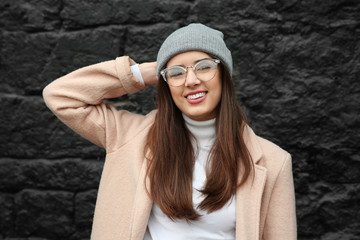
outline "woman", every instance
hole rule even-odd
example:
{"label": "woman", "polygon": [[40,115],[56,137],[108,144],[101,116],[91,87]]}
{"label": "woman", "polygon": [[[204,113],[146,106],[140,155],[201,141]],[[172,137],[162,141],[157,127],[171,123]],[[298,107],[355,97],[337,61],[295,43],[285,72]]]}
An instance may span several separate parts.
{"label": "woman", "polygon": [[[46,103],[59,119],[87,139],[106,149],[107,154],[99,188],[92,231],[92,239],[257,239],[291,240],[296,238],[295,200],[290,155],[274,144],[255,135],[246,122],[245,117],[236,102],[231,80],[232,70],[232,56],[224,42],[222,33],[201,24],[191,24],[172,33],[164,42],[159,51],[156,62],[137,65],[128,57],[121,57],[77,70],[55,81],[43,90]],[[145,116],[123,111],[117,111],[113,106],[103,103],[104,99],[136,92],[152,84],[158,84],[158,108]]]}

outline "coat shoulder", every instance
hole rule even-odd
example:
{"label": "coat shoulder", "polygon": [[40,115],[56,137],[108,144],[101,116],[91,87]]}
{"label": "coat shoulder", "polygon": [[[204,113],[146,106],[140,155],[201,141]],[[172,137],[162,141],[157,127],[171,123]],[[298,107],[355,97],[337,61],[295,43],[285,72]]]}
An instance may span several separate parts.
{"label": "coat shoulder", "polygon": [[277,158],[284,158],[288,157],[289,153],[285,150],[276,144],[268,140],[258,136],[257,137],[263,151],[264,155],[269,156],[273,156]]}
{"label": "coat shoulder", "polygon": [[291,155],[285,150],[276,144],[268,140],[261,137],[257,136],[258,142],[262,151],[262,156],[258,163],[260,165],[265,167],[269,170],[275,170],[276,172],[280,171],[287,162],[287,161],[291,161]]}

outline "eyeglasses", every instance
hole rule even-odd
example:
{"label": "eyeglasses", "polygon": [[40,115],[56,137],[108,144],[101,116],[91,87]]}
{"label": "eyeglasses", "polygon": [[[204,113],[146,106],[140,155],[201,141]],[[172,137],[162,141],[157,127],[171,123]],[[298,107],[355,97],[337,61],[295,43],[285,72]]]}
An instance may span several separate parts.
{"label": "eyeglasses", "polygon": [[217,71],[217,66],[220,62],[220,60],[216,59],[205,59],[198,62],[193,66],[184,67],[178,66],[174,66],[165,69],[160,72],[164,80],[170,85],[175,87],[180,86],[184,84],[186,80],[186,74],[188,70],[188,68],[192,68],[197,78],[198,79],[202,81],[208,81],[214,78],[215,75]]}

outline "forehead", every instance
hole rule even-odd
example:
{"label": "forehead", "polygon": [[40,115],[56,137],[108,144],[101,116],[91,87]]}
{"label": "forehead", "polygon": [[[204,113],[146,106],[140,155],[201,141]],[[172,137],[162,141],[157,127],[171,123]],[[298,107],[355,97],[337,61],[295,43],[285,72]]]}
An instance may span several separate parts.
{"label": "forehead", "polygon": [[166,67],[169,67],[177,65],[184,66],[188,66],[192,65],[198,60],[206,58],[210,58],[212,57],[208,54],[204,52],[200,51],[188,51],[186,52],[180,53],[172,57],[167,63]]}

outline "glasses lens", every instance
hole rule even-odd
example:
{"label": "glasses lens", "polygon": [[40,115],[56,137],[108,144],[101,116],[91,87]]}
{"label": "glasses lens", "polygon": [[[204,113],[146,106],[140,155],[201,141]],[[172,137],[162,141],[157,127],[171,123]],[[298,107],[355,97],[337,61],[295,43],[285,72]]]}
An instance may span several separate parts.
{"label": "glasses lens", "polygon": [[212,79],[215,75],[217,71],[217,63],[211,60],[202,60],[204,61],[200,61],[195,67],[195,72],[198,79],[204,81],[208,81]]}
{"label": "glasses lens", "polygon": [[186,72],[185,70],[179,67],[173,67],[171,68],[166,70],[165,76],[167,81],[169,85],[175,86],[179,86],[183,84],[185,80]]}

